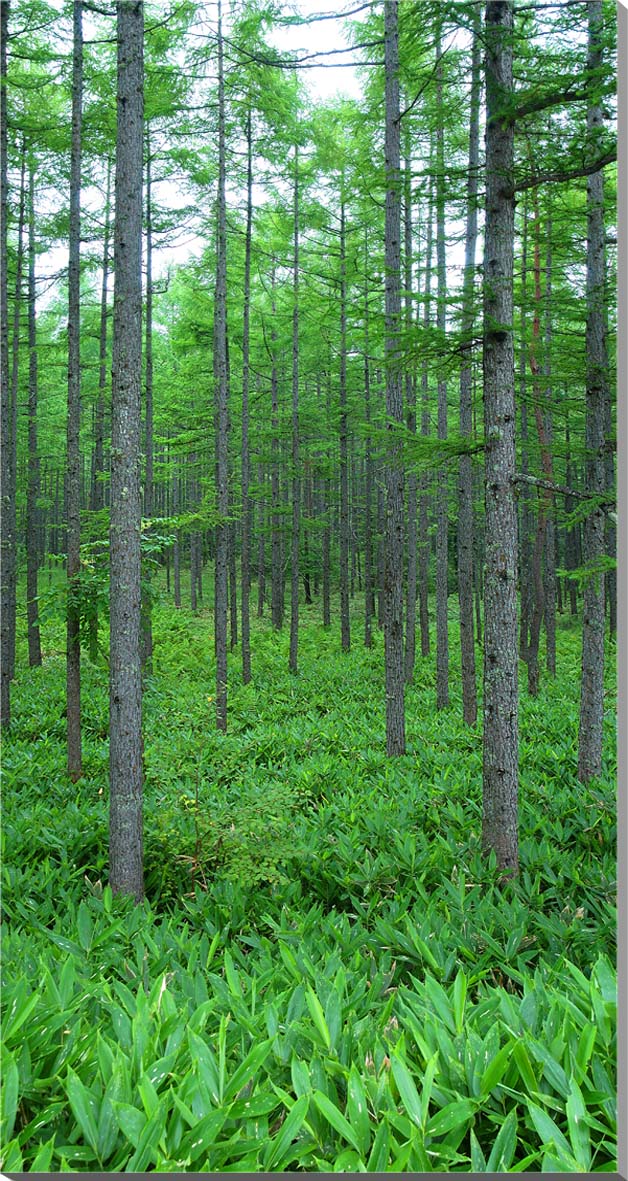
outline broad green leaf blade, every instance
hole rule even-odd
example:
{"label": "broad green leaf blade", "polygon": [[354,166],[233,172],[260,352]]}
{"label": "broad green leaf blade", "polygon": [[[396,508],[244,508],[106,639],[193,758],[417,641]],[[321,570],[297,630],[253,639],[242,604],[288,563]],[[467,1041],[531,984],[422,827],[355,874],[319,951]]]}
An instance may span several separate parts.
{"label": "broad green leaf blade", "polygon": [[489,1157],[486,1167],[486,1172],[508,1172],[515,1153],[517,1134],[517,1119],[515,1111],[510,1111],[499,1130]]}
{"label": "broad green leaf blade", "polygon": [[394,1051],[391,1056],[391,1065],[392,1073],[405,1109],[408,1115],[418,1127],[423,1127],[421,1102],[413,1079],[406,1065]]}
{"label": "broad green leaf blade", "polygon": [[98,1137],[97,1123],[98,1117],[98,1106],[94,1098],[71,1068],[68,1068],[67,1085],[67,1092],[70,1105],[75,1118],[85,1139],[92,1149],[97,1153]]}
{"label": "broad green leaf blade", "polygon": [[565,1137],[548,1113],[529,1100],[527,1100],[527,1106],[535,1128],[540,1137],[543,1148],[549,1148],[552,1143],[563,1154],[567,1157],[571,1156],[569,1145]]}
{"label": "broad green leaf blade", "polygon": [[305,1095],[296,1100],[282,1125],[280,1130],[265,1154],[264,1171],[277,1171],[280,1162],[284,1160],[286,1152],[300,1131],[305,1120],[309,1104],[309,1097]]}
{"label": "broad green leaf blade", "polygon": [[11,1138],[15,1122],[19,1091],[19,1070],[12,1054],[7,1054],[2,1073],[2,1119],[1,1123],[2,1131],[2,1142],[6,1144]]}
{"label": "broad green leaf blade", "polygon": [[360,1152],[358,1137],[349,1123],[346,1118],[334,1103],[321,1091],[315,1090],[313,1093],[314,1102],[321,1113],[333,1128],[359,1152]]}
{"label": "broad green leaf blade", "polygon": [[306,1000],[309,1011],[315,1026],[321,1037],[327,1049],[331,1049],[331,1038],[322,1007],[319,1000],[311,986],[308,985],[306,992]]}
{"label": "broad green leaf blade", "polygon": [[353,1064],[350,1070],[347,1091],[347,1103],[346,1112],[357,1139],[362,1157],[366,1157],[371,1142],[371,1132],[367,1101],[362,1081],[356,1068]]}
{"label": "broad green leaf blade", "polygon": [[466,1098],[449,1103],[434,1115],[429,1122],[427,1130],[430,1135],[436,1136],[443,1135],[455,1129],[468,1122],[474,1114],[477,1108],[476,1103]]}
{"label": "broad green leaf blade", "polygon": [[576,1082],[572,1079],[571,1084],[572,1091],[566,1105],[566,1112],[570,1139],[574,1157],[578,1160],[585,1172],[590,1171],[591,1159],[590,1133],[587,1121],[587,1113],[582,1094]]}
{"label": "broad green leaf blade", "polygon": [[464,971],[460,968],[454,981],[453,996],[454,1021],[457,1034],[461,1034],[464,1027],[464,1017],[467,989],[467,980]]}

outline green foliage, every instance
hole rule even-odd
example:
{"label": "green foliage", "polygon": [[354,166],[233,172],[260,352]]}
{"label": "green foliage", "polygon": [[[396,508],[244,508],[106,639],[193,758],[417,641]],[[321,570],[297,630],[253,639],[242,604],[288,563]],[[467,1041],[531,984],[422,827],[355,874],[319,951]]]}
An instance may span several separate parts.
{"label": "green foliage", "polygon": [[[576,780],[578,632],[558,628],[559,681],[521,704],[521,875],[504,886],[480,854],[482,738],[459,721],[459,701],[435,718],[433,668],[420,665],[408,695],[408,756],[385,759],[380,634],[373,649],[340,654],[338,637],[320,629],[312,609],[305,609],[299,677],[285,672],[287,638],[256,622],[253,683],[243,687],[231,667],[229,734],[213,729],[211,618],[173,609],[158,599],[154,608],[155,670],[145,692],[146,902],[140,906],[112,896],[107,881],[107,687],[104,667],[84,667],[85,777],[73,786],[65,774],[63,619],[49,619],[44,632],[45,665],[23,674],[16,685],[14,719],[4,752],[3,1170],[10,1171],[607,1171],[615,1168],[615,846],[614,768],[609,754],[603,777],[585,789]],[[613,687],[609,668],[607,750],[613,750]]]}

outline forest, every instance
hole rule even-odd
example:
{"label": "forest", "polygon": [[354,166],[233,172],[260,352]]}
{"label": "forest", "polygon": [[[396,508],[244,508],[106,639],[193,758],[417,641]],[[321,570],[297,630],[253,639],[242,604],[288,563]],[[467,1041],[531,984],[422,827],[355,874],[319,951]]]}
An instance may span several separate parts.
{"label": "forest", "polygon": [[6,1172],[617,1172],[616,646],[617,8],[610,0],[351,0],[333,8],[307,0],[0,0],[1,348],[2,1096],[0,1167]]}

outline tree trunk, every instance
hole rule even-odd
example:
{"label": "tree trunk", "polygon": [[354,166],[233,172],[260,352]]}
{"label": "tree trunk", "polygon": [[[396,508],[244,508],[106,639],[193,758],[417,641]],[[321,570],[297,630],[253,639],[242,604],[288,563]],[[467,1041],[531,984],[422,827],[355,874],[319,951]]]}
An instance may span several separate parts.
{"label": "tree trunk", "polygon": [[26,506],[26,592],[29,666],[40,666],[42,662],[38,613],[38,568],[39,564],[38,529],[38,514],[37,503],[40,491],[40,464],[37,439],[38,393],[38,367],[36,331],[35,243],[34,176],[34,165],[31,158],[29,173],[29,252],[28,285],[29,388],[28,397],[28,472]]}
{"label": "tree trunk", "polygon": [[[149,124],[146,128],[146,192],[145,197],[146,219],[146,295],[145,318],[145,465],[144,488],[144,516],[149,522],[154,512],[153,399],[153,290],[152,267],[152,203],[151,180],[151,146]],[[143,674],[151,676],[153,649],[151,591],[151,559],[149,554],[143,564],[141,652]]]}
{"label": "tree trunk", "polygon": [[502,118],[502,111],[511,109],[513,98],[512,64],[513,0],[488,0],[485,11],[486,77],[486,203],[484,265],[484,331],[483,354],[485,426],[485,496],[486,558],[484,632],[483,845],[485,852],[495,851],[498,866],[511,875],[518,872],[518,681],[516,577],[517,569],[517,527],[513,479],[515,472],[515,409],[512,322],[513,296],[514,197],[508,195],[513,169],[514,130],[512,122]]}
{"label": "tree trunk", "polygon": [[298,144],[295,143],[294,170],[294,219],[293,280],[292,349],[292,526],[291,549],[291,611],[289,665],[290,672],[296,674],[298,670],[299,574],[300,510],[301,487],[299,466],[300,462],[299,447],[299,249],[299,161]]}
{"label": "tree trunk", "polygon": [[340,403],[340,603],[341,625],[341,644],[343,652],[348,652],[350,648],[349,581],[349,501],[348,478],[348,432],[346,376],[346,355],[347,351],[346,330],[346,223],[344,181],[344,174],[341,182],[342,186],[340,216],[340,383],[339,387]]}
{"label": "tree trunk", "polygon": [[[9,436],[6,442],[7,482],[2,485],[8,491],[8,504],[3,500],[2,524],[3,548],[6,540],[6,553],[7,585],[1,611],[3,628],[8,627],[7,649],[7,672],[10,681],[15,675],[16,620],[17,588],[16,518],[17,464],[18,385],[20,338],[20,318],[22,307],[22,289],[26,187],[25,179],[26,165],[26,140],[23,136],[21,156],[21,171],[16,264],[15,296],[12,347],[12,363],[9,412]],[[3,655],[3,677],[5,676]],[[3,456],[5,444],[3,439]]]}
{"label": "tree trunk", "polygon": [[372,647],[372,621],[375,610],[373,583],[373,539],[372,535],[373,497],[373,466],[372,443],[370,432],[371,416],[370,385],[368,278],[369,265],[368,244],[368,234],[365,228],[365,281],[364,304],[364,381],[366,436],[365,445],[365,524],[364,529],[365,547],[364,570],[365,604],[364,640],[366,647]]}
{"label": "tree trunk", "polygon": [[[555,508],[553,498],[547,518],[546,532],[544,591],[544,620],[546,636],[546,667],[551,676],[556,677],[556,549]],[[545,398],[547,405],[545,417],[545,432],[550,461],[553,438],[552,394],[550,385],[552,369],[551,360],[552,338],[552,221],[550,205],[547,216],[546,276],[545,299],[545,356],[543,369],[545,381]]]}
{"label": "tree trunk", "polygon": [[271,529],[271,611],[273,628],[281,630],[283,623],[283,581],[281,531],[282,526],[280,486],[279,393],[279,383],[276,353],[277,331],[276,327],[275,268],[274,263],[271,278],[272,300],[271,357],[271,428],[272,432],[271,447],[272,458],[271,477],[271,508],[272,512]]}
{"label": "tree trunk", "polygon": [[[460,377],[460,434],[471,440],[473,431],[472,410],[472,362],[474,315],[474,282],[477,233],[477,206],[479,151],[480,61],[479,15],[476,11],[474,18],[474,34],[472,54],[469,140],[469,169],[467,185],[467,215],[462,317],[462,365]],[[459,485],[457,545],[463,711],[464,722],[473,726],[477,719],[477,697],[473,616],[473,478],[471,454],[461,456],[459,466]]]}
{"label": "tree trunk", "polygon": [[115,202],[114,261],[115,277],[112,382],[111,518],[110,537],[110,880],[113,891],[127,893],[139,900],[143,896],[142,749],[142,695],[140,649],[141,581],[141,504],[140,475],[142,358],[142,264],[143,96],[143,5],[140,0],[117,0],[117,125]]}
{"label": "tree trunk", "polygon": [[[529,474],[527,383],[527,346],[526,333],[527,289],[528,197],[526,192],[524,196],[523,207],[521,266],[521,337],[519,357],[519,390],[520,412],[521,465],[521,471],[524,476]],[[530,490],[524,481],[521,487],[521,506],[519,548],[519,577],[521,608],[520,613],[519,650],[520,658],[527,661],[531,607],[531,553],[530,538],[532,522],[532,511],[530,501]]]}
{"label": "tree trunk", "polygon": [[[409,470],[407,481],[407,569],[406,592],[406,621],[404,667],[404,675],[407,683],[411,683],[414,672],[416,645],[417,558],[417,480],[415,470]],[[411,171],[412,163],[409,129],[405,136],[404,168],[404,264],[406,354],[408,358],[412,324],[412,181]],[[407,358],[405,365],[405,400],[408,432],[416,435],[416,377],[413,366]]]}
{"label": "tree trunk", "polygon": [[250,619],[250,593],[251,573],[250,569],[251,527],[249,424],[249,361],[250,339],[250,284],[253,204],[252,125],[250,107],[247,114],[246,132],[247,138],[247,195],[243,305],[242,416],[241,461],[242,503],[241,546],[241,626],[242,648],[242,684],[248,684],[251,678]]}
{"label": "tree trunk", "polygon": [[215,406],[216,499],[215,610],[216,698],[216,725],[219,730],[227,731],[227,628],[228,594],[228,397],[226,300],[227,296],[226,221],[226,157],[222,23],[221,0],[218,0],[218,178],[216,276],[214,308],[214,372]]}
{"label": "tree trunk", "polygon": [[[603,171],[588,176],[587,184],[586,387],[585,444],[586,449],[585,488],[591,497],[603,496],[606,484],[605,459],[605,406],[607,398],[608,366],[604,309],[605,270],[604,181]],[[582,675],[579,734],[578,777],[584,784],[601,773],[602,763],[605,600],[604,576],[597,567],[604,555],[604,513],[598,504],[586,519],[584,533],[584,561],[591,570],[584,592],[582,656]],[[592,96],[587,113],[587,149],[594,159],[603,125],[603,112],[600,102],[593,96],[602,63],[602,37],[603,23],[602,0],[588,0],[589,39],[588,44],[588,66]]]}
{"label": "tree trunk", "polygon": [[[437,473],[436,591],[437,669],[437,683],[436,706],[439,710],[449,706],[448,672],[449,668],[448,633],[448,484],[447,467],[441,466]],[[440,30],[436,48],[437,62],[437,104],[438,110],[436,138],[437,286],[437,325],[443,341],[446,333],[446,306],[447,296],[445,222],[445,177],[442,78],[442,61],[440,57]],[[447,387],[445,378],[439,374],[437,386],[437,431],[439,440],[447,440]]]}
{"label": "tree trunk", "polygon": [[111,165],[107,160],[107,178],[102,273],[100,313],[99,364],[98,394],[96,408],[92,476],[91,506],[93,511],[100,511],[104,506],[104,398],[107,380],[107,315],[109,260],[110,214],[110,193]]}
{"label": "tree trunk", "polygon": [[82,23],[82,0],[74,0],[73,11],[72,130],[71,135],[69,264],[68,279],[68,385],[66,493],[68,602],[67,607],[67,669],[66,684],[67,706],[67,760],[69,777],[75,782],[82,774],[81,728],[80,612],[80,427],[81,405],[80,342],[80,301],[81,179],[83,58]]}
{"label": "tree trunk", "polygon": [[10,615],[12,571],[15,567],[15,529],[11,533],[6,523],[11,515],[10,501],[11,469],[15,440],[11,438],[11,421],[9,396],[8,335],[8,243],[7,236],[8,180],[7,95],[7,57],[9,14],[9,0],[0,5],[0,370],[1,496],[3,528],[0,543],[0,581],[1,585],[0,622],[0,713],[2,729],[10,726],[11,636]]}
{"label": "tree trunk", "polygon": [[400,442],[391,425],[403,423],[403,398],[401,376],[400,338],[401,328],[400,259],[401,224],[398,23],[398,0],[389,0],[385,7],[384,46],[385,80],[385,165],[386,187],[385,224],[385,335],[387,442],[385,475],[386,495],[384,597],[385,676],[386,694],[386,743],[388,756],[405,754],[403,607],[404,482]]}
{"label": "tree trunk", "polygon": [[[265,499],[262,492],[259,499],[258,506],[259,529],[258,546],[258,597],[257,612],[258,618],[262,618],[264,609],[265,597],[265,579],[266,575],[265,556],[265,531],[266,527],[265,516]],[[261,462],[258,466],[258,483],[263,490],[265,484],[265,472]]]}
{"label": "tree trunk", "polygon": [[[420,477],[418,563],[419,614],[422,658],[428,656],[430,652],[429,614],[428,605],[430,543],[429,536],[429,478],[427,473],[423,472]],[[425,260],[423,326],[426,331],[429,329],[431,312],[431,281],[433,234],[433,178],[430,179]],[[428,439],[430,432],[429,383],[428,363],[425,357],[422,364],[421,383],[421,436]]]}

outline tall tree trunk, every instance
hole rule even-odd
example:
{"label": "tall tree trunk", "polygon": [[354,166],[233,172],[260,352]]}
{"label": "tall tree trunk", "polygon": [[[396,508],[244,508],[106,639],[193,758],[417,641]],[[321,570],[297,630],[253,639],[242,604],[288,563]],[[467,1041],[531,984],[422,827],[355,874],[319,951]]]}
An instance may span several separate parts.
{"label": "tall tree trunk", "polygon": [[[549,674],[555,678],[556,672],[556,547],[555,508],[553,497],[547,518],[546,533],[544,587],[544,620],[546,636],[546,664]],[[549,204],[547,216],[547,238],[545,275],[546,279],[545,294],[545,354],[543,370],[546,385],[545,396],[547,407],[545,418],[545,433],[551,465],[551,451],[553,440],[553,425],[551,379],[552,371],[552,226],[551,206]]]}
{"label": "tall tree trunk", "polygon": [[[258,618],[262,618],[264,609],[265,597],[266,564],[265,551],[265,532],[266,528],[265,515],[265,498],[262,491],[258,503],[258,517],[259,521],[258,538],[258,597],[257,612]],[[265,474],[263,464],[259,463],[258,468],[258,482],[262,490],[265,485]]]}
{"label": "tall tree trunk", "polygon": [[[417,557],[417,480],[415,471],[411,468],[407,481],[407,569],[406,592],[406,624],[404,666],[404,675],[407,683],[411,683],[414,671],[416,646]],[[405,330],[406,334],[405,353],[409,358],[410,338],[412,327],[412,164],[409,128],[405,137],[404,166],[404,244]],[[408,432],[416,435],[416,374],[408,359],[405,364],[405,400]]]}
{"label": "tall tree trunk", "polygon": [[75,781],[82,775],[81,720],[80,620],[80,429],[81,405],[80,342],[80,302],[81,172],[83,60],[82,21],[82,0],[74,0],[73,15],[72,131],[71,136],[69,264],[68,279],[68,385],[66,493],[68,602],[67,607],[67,666],[66,685],[67,707],[67,764],[70,778]]}
{"label": "tall tree trunk", "polygon": [[29,246],[28,291],[29,384],[28,401],[28,471],[26,509],[26,590],[29,666],[40,666],[42,661],[38,615],[38,570],[39,562],[37,501],[40,493],[40,464],[37,439],[38,417],[38,366],[36,332],[35,242],[34,173],[34,165],[31,158],[29,173]]}
{"label": "tall tree trunk", "polygon": [[105,393],[107,378],[107,316],[109,260],[111,163],[108,159],[107,166],[105,216],[100,313],[98,395],[96,404],[92,480],[91,506],[94,512],[104,508],[104,439]]}
{"label": "tall tree trunk", "polygon": [[[436,709],[444,709],[449,703],[448,586],[448,476],[446,466],[441,466],[437,473],[437,483],[436,590],[437,670]],[[446,333],[446,311],[447,291],[445,225],[445,178],[443,114],[441,42],[439,29],[436,48],[437,62],[437,103],[438,111],[436,139],[437,287],[437,325],[443,341]],[[447,387],[445,377],[439,374],[437,386],[437,431],[439,440],[447,440]]]}
{"label": "tall tree trunk", "polygon": [[346,323],[346,213],[343,175],[341,182],[342,188],[340,214],[340,382],[339,386],[340,404],[340,589],[341,645],[344,653],[350,650],[349,579],[349,500],[348,477],[348,429],[346,375],[347,332]]}
{"label": "tall tree trunk", "polygon": [[483,791],[483,846],[486,853],[494,849],[499,867],[511,875],[518,872],[518,668],[516,580],[517,568],[517,525],[513,478],[515,474],[515,415],[513,339],[512,332],[514,220],[514,197],[507,195],[513,172],[514,127],[512,121],[502,116],[513,104],[513,0],[488,0],[485,11],[486,79],[486,207],[484,261],[484,331],[483,354],[485,426],[485,553]]}
{"label": "tall tree trunk", "polygon": [[250,326],[250,284],[253,204],[252,125],[251,110],[249,106],[246,125],[247,145],[247,195],[243,302],[242,417],[241,456],[242,508],[241,539],[241,626],[242,648],[242,684],[248,684],[251,678],[250,619],[250,593],[251,573],[250,569],[251,527],[249,423],[249,376]]}
{"label": "tall tree trunk", "polygon": [[364,529],[365,547],[364,570],[365,605],[364,642],[366,647],[372,647],[372,621],[375,610],[373,583],[373,543],[372,528],[373,506],[373,465],[372,442],[370,431],[371,416],[369,336],[369,304],[368,276],[369,266],[368,243],[368,233],[365,228],[365,280],[364,303],[364,381],[366,436],[365,445],[365,524]]}
{"label": "tall tree trunk", "polygon": [[216,695],[216,725],[219,730],[227,731],[227,629],[228,595],[228,396],[226,299],[227,295],[226,224],[226,154],[222,20],[221,0],[218,0],[218,179],[216,277],[214,312],[215,445],[216,449],[216,506],[215,605]]}
{"label": "tall tree trunk", "polygon": [[7,57],[9,14],[9,0],[0,5],[0,432],[1,496],[3,528],[0,543],[0,713],[2,729],[10,726],[11,645],[10,610],[12,570],[15,566],[15,530],[10,533],[6,523],[11,514],[10,503],[11,467],[14,442],[11,437],[11,420],[9,398],[8,332],[8,247],[7,224],[8,199],[7,74]]}
{"label": "tall tree trunk", "polygon": [[281,630],[283,623],[283,581],[281,531],[282,525],[280,487],[279,382],[276,352],[277,332],[276,326],[275,269],[274,263],[271,278],[272,297],[271,358],[271,451],[272,455],[271,482],[272,517],[271,526],[271,611],[273,628]]}
{"label": "tall tree trunk", "polygon": [[[8,628],[7,655],[9,680],[13,680],[15,668],[17,581],[16,525],[17,458],[18,386],[20,338],[20,318],[22,307],[22,289],[26,187],[25,179],[26,165],[26,138],[23,137],[21,155],[21,169],[15,290],[12,348],[12,362],[9,413],[9,437],[6,441],[7,481],[3,486],[8,491],[8,503],[3,501],[2,523],[3,545],[6,536],[6,552],[7,585],[1,611],[3,626]],[[5,443],[3,438],[3,455]]]}
{"label": "tall tree trunk", "polygon": [[[425,471],[420,476],[418,563],[419,614],[422,658],[430,654],[430,642],[428,600],[430,544],[429,537],[429,477]],[[431,313],[431,282],[433,235],[433,178],[430,179],[425,260],[423,328],[429,330]],[[423,358],[421,375],[421,436],[428,439],[430,432],[429,383],[428,360]]]}
{"label": "tall tree trunk", "polygon": [[295,143],[294,168],[294,214],[293,285],[292,344],[292,527],[291,550],[291,610],[289,668],[291,672],[296,674],[298,669],[299,575],[300,506],[301,494],[299,440],[299,159],[298,144]]}
{"label": "tall tree trunk", "polygon": [[[591,497],[603,497],[606,484],[605,459],[605,405],[607,397],[608,369],[604,308],[605,274],[604,178],[601,170],[587,179],[586,389],[585,444],[586,448],[585,489]],[[582,675],[579,734],[578,777],[584,784],[601,773],[602,763],[605,598],[604,576],[597,567],[604,555],[605,515],[599,502],[587,516],[584,533],[584,560],[592,570],[584,589],[582,657]],[[588,0],[588,67],[592,95],[587,112],[587,150],[594,159],[603,125],[603,112],[600,102],[594,97],[602,61],[602,37],[603,23],[602,0]]]}
{"label": "tall tree trunk", "polygon": [[[175,538],[173,550],[173,574],[174,588],[173,586],[175,608],[180,609],[181,605],[181,573],[180,569],[181,555],[181,536],[179,528],[175,529]],[[179,474],[175,474],[173,482],[173,514],[176,518],[180,511],[180,499],[181,479]]]}
{"label": "tall tree trunk", "polygon": [[[521,266],[521,296],[520,303],[521,325],[521,337],[519,357],[519,390],[520,412],[521,472],[525,477],[529,474],[527,382],[527,351],[526,328],[527,304],[527,259],[528,237],[528,197],[526,192],[524,196],[523,209]],[[527,661],[530,620],[532,602],[530,573],[531,567],[531,552],[530,539],[532,524],[532,514],[529,486],[523,481],[520,496],[521,506],[519,548],[519,576],[521,608],[520,612],[519,651],[521,659]]]}
{"label": "tall tree trunk", "polygon": [[403,423],[403,397],[401,377],[400,339],[401,327],[400,262],[401,219],[398,24],[398,0],[389,0],[385,7],[384,46],[385,80],[385,165],[386,187],[385,224],[385,327],[386,405],[388,439],[385,470],[386,504],[384,611],[386,709],[386,743],[388,756],[405,754],[404,665],[403,624],[404,483],[401,447],[392,425]]}
{"label": "tall tree trunk", "polygon": [[[324,521],[322,540],[322,603],[323,627],[327,629],[331,626],[331,560],[330,481],[326,472],[321,479],[321,511]],[[325,405],[326,437],[328,441],[331,436],[331,362],[327,375]],[[324,456],[326,470],[329,463],[330,443]],[[321,401],[319,380],[317,378],[317,394],[319,405]]]}
{"label": "tall tree trunk", "polygon": [[[146,220],[145,232],[146,240],[146,292],[145,315],[145,464],[144,487],[144,516],[149,522],[154,512],[153,371],[153,337],[152,216],[151,161],[150,127],[147,122],[145,134],[146,148],[146,171],[145,198]],[[142,595],[141,660],[144,675],[151,675],[153,651],[151,591],[151,559],[147,556],[144,561]]]}
{"label": "tall tree trunk", "polygon": [[113,891],[127,893],[139,900],[143,896],[142,749],[142,696],[140,651],[141,601],[141,502],[140,479],[142,354],[142,263],[143,99],[143,5],[141,0],[117,0],[117,130],[115,195],[114,267],[115,273],[112,380],[111,521],[110,530],[110,880]]}
{"label": "tall tree trunk", "polygon": [[[479,13],[474,11],[474,33],[472,53],[469,139],[469,169],[467,185],[467,215],[462,317],[462,365],[460,377],[460,434],[471,441],[473,432],[472,409],[472,396],[473,390],[472,365],[474,314],[474,282],[477,233],[477,212],[479,145],[480,67]],[[464,722],[473,726],[477,719],[477,697],[473,619],[473,476],[471,454],[460,456],[459,471],[458,524],[457,545],[463,711]]]}

